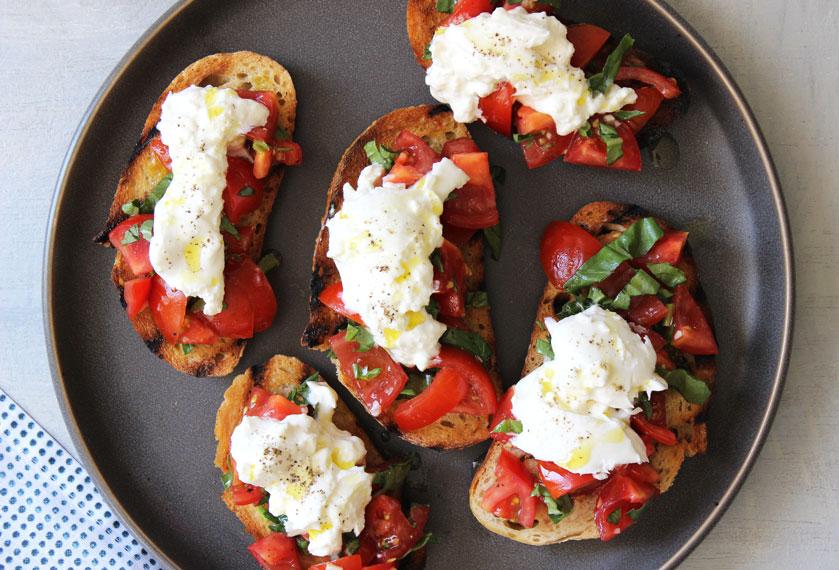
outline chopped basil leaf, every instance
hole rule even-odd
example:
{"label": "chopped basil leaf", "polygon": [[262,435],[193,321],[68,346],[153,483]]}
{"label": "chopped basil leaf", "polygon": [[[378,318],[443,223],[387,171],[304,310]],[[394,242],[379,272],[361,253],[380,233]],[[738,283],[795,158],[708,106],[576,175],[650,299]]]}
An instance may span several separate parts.
{"label": "chopped basil leaf", "polygon": [[667,315],[662,322],[663,327],[673,327],[674,309],[674,303],[670,303],[666,305],[668,311]]}
{"label": "chopped basil leaf", "polygon": [[142,236],[145,240],[150,241],[152,237],[153,233],[153,220],[149,219],[144,221],[140,226],[140,232]]}
{"label": "chopped basil leaf", "polygon": [[656,280],[643,270],[638,270],[617,296],[612,304],[613,308],[627,310],[630,308],[631,297],[641,295],[652,295],[657,294],[661,286]]}
{"label": "chopped basil leaf", "polygon": [[639,508],[631,509],[626,513],[633,521],[637,521],[640,516],[646,508],[647,504],[646,503]]}
{"label": "chopped basil leaf", "polygon": [[[266,504],[260,502],[258,509],[264,518],[269,521],[269,529],[273,532],[285,532],[285,524],[288,520],[286,515],[275,516],[268,511]],[[267,503],[268,494],[265,494],[264,498]]]}
{"label": "chopped basil leaf", "polygon": [[479,335],[475,332],[452,328],[448,328],[440,339],[441,343],[459,348],[468,352],[478,357],[485,366],[488,363],[492,355],[492,350],[488,343]]}
{"label": "chopped basil leaf", "polygon": [[252,144],[253,150],[259,153],[269,151],[270,149],[269,145],[265,142],[260,140],[255,140]]}
{"label": "chopped basil leaf", "polygon": [[128,245],[137,241],[142,238],[139,229],[139,224],[134,224],[130,226],[123,236],[121,243],[123,245]]}
{"label": "chopped basil leaf", "polygon": [[552,522],[557,523],[564,519],[573,509],[573,501],[569,495],[564,495],[557,499],[553,498],[545,486],[536,483],[530,496],[540,497],[546,505],[548,514]]}
{"label": "chopped basil leaf", "polygon": [[623,156],[623,147],[622,149],[623,140],[617,131],[614,127],[603,122],[600,122],[599,127],[599,131],[601,139],[606,145],[606,150],[607,164],[612,164]]}
{"label": "chopped basil leaf", "polygon": [[355,379],[366,380],[373,379],[377,377],[381,374],[381,368],[376,368],[370,369],[366,366],[360,366],[356,363],[352,363],[352,368]]}
{"label": "chopped basil leaf", "polygon": [[193,345],[191,344],[181,344],[182,351],[184,355],[186,355],[190,354],[193,350]]}
{"label": "chopped basil leaf", "polygon": [[220,479],[224,490],[229,489],[232,484],[233,476],[232,472],[226,472],[220,475]]}
{"label": "chopped basil leaf", "polygon": [[[562,319],[582,312],[594,304],[589,300],[580,301],[576,299],[573,299],[566,302],[559,311],[556,316],[560,319]],[[544,330],[544,324],[543,326],[539,320],[540,327]]]}
{"label": "chopped basil leaf", "polygon": [[451,13],[455,4],[455,0],[436,0],[436,8],[437,12],[447,13]]}
{"label": "chopped basil leaf", "polygon": [[430,257],[431,262],[434,268],[441,272],[442,274],[445,270],[441,255],[441,249],[435,249],[432,253]]}
{"label": "chopped basil leaf", "polygon": [[401,557],[404,558],[409,554],[417,551],[423,548],[432,540],[433,536],[432,532],[426,532],[420,539],[406,554]]}
{"label": "chopped basil leaf", "polygon": [[121,210],[128,216],[133,216],[139,214],[139,206],[143,202],[139,200],[134,200],[125,203],[121,206]]}
{"label": "chopped basil leaf", "polygon": [[414,397],[426,389],[432,382],[435,374],[431,371],[410,373],[404,389],[400,392],[399,397],[404,398]]}
{"label": "chopped basil leaf", "polygon": [[515,5],[519,4],[524,0],[507,0],[507,3],[511,5]]}
{"label": "chopped basil leaf", "polygon": [[550,341],[545,339],[539,338],[536,343],[536,349],[537,353],[541,354],[548,360],[553,360],[555,357]]}
{"label": "chopped basil leaf", "polygon": [[591,136],[591,124],[587,121],[578,129],[578,133],[582,136],[587,138]]}
{"label": "chopped basil leaf", "polygon": [[500,222],[499,223],[489,228],[483,229],[484,237],[490,248],[492,259],[499,260],[501,251],[502,233]]}
{"label": "chopped basil leaf", "polygon": [[263,256],[258,263],[259,268],[261,269],[264,274],[266,274],[272,270],[280,266],[280,260],[278,254],[272,251],[268,251]]}
{"label": "chopped basil leaf", "polygon": [[665,379],[670,387],[674,388],[679,391],[686,401],[696,404],[704,404],[710,396],[711,392],[706,383],[694,377],[687,371],[683,369],[678,369],[670,371],[661,369],[657,369],[657,373]]}
{"label": "chopped basil leaf", "polygon": [[324,351],[325,357],[331,360],[335,360],[337,357],[333,350],[329,348]]}
{"label": "chopped basil leaf", "polygon": [[358,352],[368,352],[375,344],[372,334],[365,328],[350,323],[347,327],[346,334],[346,340],[350,341],[354,341],[358,343]]}
{"label": "chopped basil leaf", "polygon": [[531,134],[522,135],[518,133],[514,133],[513,138],[514,142],[519,143],[529,141],[533,139],[535,135]]}
{"label": "chopped basil leaf", "polygon": [[281,126],[277,126],[275,132],[275,139],[280,140],[290,140],[292,135],[285,129]]}
{"label": "chopped basil leaf", "polygon": [[614,117],[622,121],[625,121],[645,114],[645,111],[633,110],[622,110],[611,113]]}
{"label": "chopped basil leaf", "polygon": [[653,218],[641,218],[624,231],[617,239],[606,245],[597,253],[584,263],[570,279],[565,283],[564,287],[568,292],[576,293],[582,288],[596,284],[604,280],[623,262],[646,254],[663,234],[663,231]]}
{"label": "chopped basil leaf", "polygon": [[647,267],[654,276],[660,281],[669,287],[673,287],[686,281],[686,276],[682,270],[668,263],[656,263],[654,264],[648,264]]}
{"label": "chopped basil leaf", "polygon": [[652,415],[652,405],[650,400],[646,392],[640,392],[637,398],[636,402],[636,406],[641,408],[644,414],[647,419],[651,419]]}
{"label": "chopped basil leaf", "polygon": [[504,184],[506,177],[506,170],[502,166],[498,165],[491,165],[490,170],[491,176],[493,180],[496,185],[500,184]]}
{"label": "chopped basil leaf", "polygon": [[613,510],[608,516],[607,519],[610,524],[617,525],[620,521],[622,516],[622,512],[620,508]]}
{"label": "chopped basil leaf", "polygon": [[424,60],[430,60],[432,59],[432,55],[430,49],[430,43],[429,45],[425,47],[422,58]]}
{"label": "chopped basil leaf", "polygon": [[222,231],[230,234],[239,239],[239,233],[235,226],[231,222],[227,217],[223,214],[221,218],[220,229]]}
{"label": "chopped basil leaf", "polygon": [[[353,555],[358,551],[360,547],[360,543],[359,538],[355,536],[351,533],[345,533],[344,544],[344,550],[347,555]],[[346,537],[347,534],[351,536]]]}
{"label": "chopped basil leaf", "polygon": [[496,426],[491,432],[498,433],[513,433],[518,434],[522,433],[522,421],[515,419],[505,419]]}
{"label": "chopped basil leaf", "polygon": [[244,197],[253,196],[255,191],[254,190],[251,186],[244,186],[237,194]]}
{"label": "chopped basil leaf", "polygon": [[308,551],[309,541],[302,537],[303,536],[299,536],[295,538],[297,546],[302,552],[304,552],[308,553]]}
{"label": "chopped basil leaf", "polygon": [[392,494],[401,490],[407,476],[413,467],[414,459],[410,457],[400,462],[390,464],[385,470],[374,473],[373,485],[377,487],[375,494]]}
{"label": "chopped basil leaf", "polygon": [[404,388],[400,393],[398,397],[399,398],[406,398],[408,399],[416,396],[418,394],[417,393],[414,389],[410,388]]}
{"label": "chopped basil leaf", "polygon": [[489,306],[488,296],[487,292],[483,291],[476,291],[474,292],[468,292],[466,296],[466,303],[467,307],[478,308],[483,308]]}
{"label": "chopped basil leaf", "polygon": [[607,304],[611,304],[611,301],[602,290],[596,287],[591,287],[587,296],[587,299],[591,300],[594,303],[602,305]]}
{"label": "chopped basil leaf", "polygon": [[298,405],[308,405],[308,398],[309,388],[308,381],[317,381],[319,378],[319,374],[315,373],[299,384],[293,387],[288,396],[288,399]]}
{"label": "chopped basil leaf", "polygon": [[394,159],[398,154],[397,152],[392,152],[383,145],[379,146],[374,139],[364,145],[364,149],[367,156],[371,163],[375,163],[381,165],[385,170],[389,170],[392,168]]}
{"label": "chopped basil leaf", "polygon": [[439,313],[440,308],[438,303],[436,299],[431,298],[428,305],[426,306],[426,310],[432,317],[436,319]]}
{"label": "chopped basil leaf", "polygon": [[165,193],[172,179],[172,174],[168,172],[156,185],[144,199],[135,199],[122,205],[122,211],[128,215],[145,214],[153,214],[155,206]]}
{"label": "chopped basil leaf", "polygon": [[588,80],[589,86],[592,91],[603,93],[605,94],[612,85],[626,53],[634,45],[634,40],[629,34],[625,34],[615,49],[608,57],[601,72],[591,76]]}
{"label": "chopped basil leaf", "polygon": [[673,292],[668,289],[664,287],[661,287],[658,292],[659,297],[660,297],[665,300],[669,300],[673,296]]}

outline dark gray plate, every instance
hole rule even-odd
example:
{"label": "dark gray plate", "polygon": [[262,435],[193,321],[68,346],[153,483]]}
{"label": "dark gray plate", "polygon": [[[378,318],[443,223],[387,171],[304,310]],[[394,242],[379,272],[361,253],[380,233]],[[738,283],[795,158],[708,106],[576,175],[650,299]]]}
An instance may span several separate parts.
{"label": "dark gray plate", "polygon": [[[210,568],[256,567],[246,550],[249,541],[237,520],[220,502],[218,474],[213,465],[215,412],[229,379],[194,379],[178,375],[149,352],[130,327],[109,278],[113,252],[91,245],[90,238],[102,229],[115,185],[136,141],[151,104],[173,76],[192,61],[213,52],[249,49],[277,58],[293,75],[300,101],[296,137],[306,150],[305,166],[287,171],[265,243],[282,251],[285,263],[271,278],[279,297],[279,315],[273,327],[250,344],[239,368],[261,362],[276,352],[297,355],[334,377],[324,358],[299,347],[298,339],[305,323],[311,254],[330,177],[342,151],[373,119],[397,107],[431,101],[405,39],[404,2],[358,1],[343,3],[311,0],[291,2],[195,2],[176,6],[157,22],[117,68],[86,115],[70,149],[55,196],[45,258],[45,323],[57,393],[84,463],[117,513],[160,559],[174,566]],[[691,241],[715,318],[720,348],[718,384],[708,419],[709,454],[687,461],[673,490],[655,501],[632,531],[607,544],[591,541],[538,548],[523,546],[487,532],[471,517],[466,500],[473,462],[485,449],[481,446],[450,454],[421,450],[422,469],[414,475],[414,498],[432,503],[431,529],[440,539],[429,550],[429,568],[655,567],[675,565],[699,542],[730,502],[745,477],[765,437],[780,393],[789,345],[792,302],[792,260],[786,219],[775,173],[753,117],[723,66],[689,27],[661,2],[626,0],[607,3],[565,2],[564,13],[576,20],[597,23],[613,31],[633,33],[641,47],[680,68],[692,88],[690,112],[671,128],[683,155],[677,167],[663,172],[647,163],[641,175],[554,164],[533,172],[526,171],[517,148],[482,126],[471,128],[480,145],[507,170],[507,182],[498,192],[505,232],[502,261],[488,263],[488,283],[499,344],[499,361],[506,384],[516,382],[544,279],[537,257],[539,233],[550,220],[568,218],[581,204],[598,199],[634,202],[691,231]],[[395,454],[409,453],[410,447],[375,431],[385,450]]]}

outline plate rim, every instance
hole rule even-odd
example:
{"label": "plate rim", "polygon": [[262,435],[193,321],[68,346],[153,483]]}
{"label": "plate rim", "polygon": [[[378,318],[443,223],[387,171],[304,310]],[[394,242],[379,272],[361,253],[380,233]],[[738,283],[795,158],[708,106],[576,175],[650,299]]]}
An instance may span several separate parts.
{"label": "plate rim", "polygon": [[[660,566],[665,569],[675,568],[695,549],[726,512],[754,466],[771,428],[786,380],[792,343],[795,300],[794,255],[788,215],[777,171],[763,134],[751,109],[738,85],[725,65],[697,31],[664,0],[644,0],[645,4],[653,9],[688,41],[721,82],[744,121],[747,131],[754,142],[767,179],[778,223],[783,257],[784,282],[783,327],[778,361],[772,381],[768,402],[745,458],[715,506],[688,539]],[[118,500],[93,458],[72,408],[61,369],[54,319],[54,257],[58,218],[67,188],[69,175],[73,168],[82,145],[99,109],[132,62],[141,55],[147,45],[195,0],[179,0],[161,15],[139,38],[114,67],[92,99],[71,139],[56,180],[48,216],[42,260],[42,320],[52,383],[64,421],[82,463],[101,494],[119,519],[160,563],[173,568],[180,568],[145,532]]]}

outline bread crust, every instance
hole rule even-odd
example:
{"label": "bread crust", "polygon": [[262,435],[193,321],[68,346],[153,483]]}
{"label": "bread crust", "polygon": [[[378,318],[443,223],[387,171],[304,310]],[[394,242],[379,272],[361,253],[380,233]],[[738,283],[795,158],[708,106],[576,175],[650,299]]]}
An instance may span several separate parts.
{"label": "bread crust", "polygon": [[[469,492],[470,509],[481,524],[492,532],[526,544],[539,545],[600,537],[594,521],[594,514],[597,492],[574,496],[574,508],[571,514],[558,523],[551,522],[543,508],[537,511],[537,521],[533,528],[526,529],[497,517],[483,509],[480,504],[483,493],[495,483],[495,468],[502,449],[506,449],[521,457],[527,457],[521,451],[508,444],[493,442],[484,461],[475,474]],[[670,447],[657,444],[651,463],[661,477],[657,487],[663,493],[671,487],[684,459],[707,450],[707,427],[700,416],[707,408],[708,402],[702,405],[688,403],[676,389],[669,389],[664,393],[668,427],[677,433],[678,444]],[[604,244],[616,239],[625,228],[648,214],[638,206],[603,201],[586,204],[569,220],[597,237]],[[539,306],[521,376],[523,377],[543,363],[544,357],[536,351],[537,341],[550,335],[538,325],[547,317],[553,316],[567,295],[548,281]],[[713,325],[689,245],[686,245],[682,258],[677,266],[685,272],[689,290],[702,308],[709,322]],[[713,387],[716,369],[714,356],[686,358],[681,364],[695,376]],[[662,220],[655,218],[663,230],[668,227]]]}
{"label": "bread crust", "polygon": [[[325,351],[328,347],[327,339],[348,321],[319,302],[318,297],[324,288],[340,280],[336,265],[327,255],[329,240],[326,224],[331,214],[339,210],[343,202],[343,186],[346,181],[355,185],[360,171],[370,163],[363,148],[371,139],[390,147],[402,130],[409,130],[427,141],[438,152],[447,140],[470,136],[465,126],[455,122],[447,106],[422,105],[398,109],[378,119],[359,135],[342,155],[328,190],[326,206],[316,244],[313,259],[309,304],[310,308],[309,322],[300,340],[303,346]],[[450,413],[428,426],[412,432],[398,434],[404,439],[417,445],[442,449],[457,449],[478,443],[489,438],[489,416],[474,416]],[[495,340],[489,308],[467,307],[465,321],[470,330],[480,335],[494,349],[488,368],[497,392],[501,386],[495,359]],[[481,290],[484,282],[483,241],[479,231],[470,241],[460,248],[467,268],[466,290],[470,292]],[[355,395],[353,382],[343,376],[335,360],[338,379]],[[383,426],[395,429],[393,421],[386,413],[376,418]]]}
{"label": "bread crust", "polygon": [[[226,87],[274,91],[277,95],[280,108],[278,122],[289,134],[293,134],[296,114],[297,98],[292,80],[287,70],[271,58],[248,51],[220,53],[205,57],[193,63],[177,75],[157,99],[145,121],[141,136],[130,162],[120,178],[112,203],[105,228],[95,240],[109,247],[108,232],[128,217],[120,210],[123,204],[132,200],[144,198],[168,171],[157,158],[149,143],[157,134],[156,126],[159,121],[163,102],[170,92],[177,92],[191,85]],[[149,349],[178,371],[195,376],[223,376],[231,373],[238,363],[247,342],[242,339],[222,339],[211,345],[195,345],[189,354],[184,354],[180,346],[166,340],[155,325],[150,311],[147,307],[132,320],[132,324]],[[264,180],[265,187],[261,204],[257,209],[242,218],[242,224],[254,226],[252,242],[247,254],[256,261],[261,252],[268,219],[283,176],[283,168],[275,166]],[[123,291],[125,282],[135,277],[121,254],[117,251],[111,275],[125,307]]]}

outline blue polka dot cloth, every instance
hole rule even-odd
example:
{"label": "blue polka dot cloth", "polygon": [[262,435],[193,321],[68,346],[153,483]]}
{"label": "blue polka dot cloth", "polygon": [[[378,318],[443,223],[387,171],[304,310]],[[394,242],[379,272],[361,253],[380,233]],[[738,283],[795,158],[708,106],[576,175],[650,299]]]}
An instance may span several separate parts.
{"label": "blue polka dot cloth", "polygon": [[160,566],[116,518],[81,465],[0,389],[0,568],[5,570],[20,569],[94,569],[107,568],[156,569]]}

